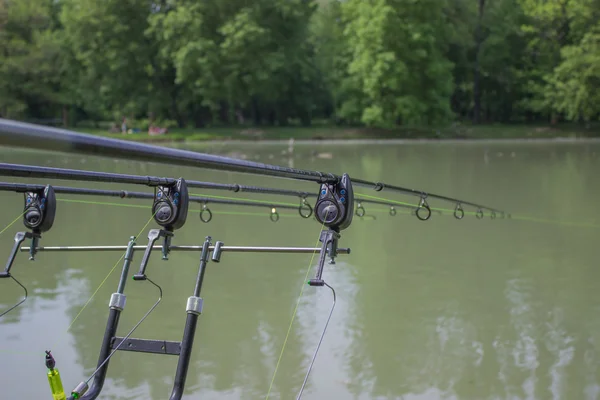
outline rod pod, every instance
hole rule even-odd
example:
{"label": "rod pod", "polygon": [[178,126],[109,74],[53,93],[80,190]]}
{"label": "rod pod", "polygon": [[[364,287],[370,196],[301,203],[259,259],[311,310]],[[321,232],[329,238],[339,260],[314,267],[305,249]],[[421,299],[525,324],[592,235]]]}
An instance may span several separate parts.
{"label": "rod pod", "polygon": [[[170,400],[178,400],[182,397],[187,376],[198,318],[202,311],[203,300],[199,297],[208,260],[208,256],[211,250],[211,237],[207,237],[203,245],[200,260],[200,266],[193,295],[188,298],[186,309],[187,317],[181,342],[129,338],[125,338],[116,336],[120,314],[124,310],[126,298],[123,293],[134,251],[135,239],[131,238],[129,243],[117,292],[112,294],[109,306],[110,310],[104,337],[102,343],[98,363],[98,370],[94,376],[94,382],[90,390],[87,382],[81,382],[72,392],[67,400],[93,400],[98,397],[104,384],[109,363],[106,359],[115,348],[119,350],[171,355],[178,355],[179,359]],[[217,242],[213,251],[212,261],[216,262],[220,261],[222,242]]]}

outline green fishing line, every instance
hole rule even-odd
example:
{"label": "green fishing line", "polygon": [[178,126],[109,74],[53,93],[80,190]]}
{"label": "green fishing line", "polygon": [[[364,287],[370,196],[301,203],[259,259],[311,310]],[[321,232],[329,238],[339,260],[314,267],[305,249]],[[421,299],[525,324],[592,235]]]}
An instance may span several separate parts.
{"label": "green fishing line", "polygon": [[0,232],[0,234],[4,233],[5,231],[13,225],[24,215],[25,211],[20,214],[11,222],[4,228]]}
{"label": "green fishing line", "polygon": [[[511,214],[510,219],[517,220],[542,223],[577,227],[588,228],[600,228],[600,225],[589,223],[574,222],[554,220],[532,217],[515,215]],[[362,196],[364,197],[396,204],[412,206],[416,208],[419,206],[412,204],[403,202],[364,194],[355,193],[356,196]],[[438,208],[430,207],[431,210],[441,211],[445,211],[453,213],[456,210],[442,208]],[[465,215],[477,215],[477,212],[468,211],[464,211]]]}
{"label": "green fishing line", "polygon": [[[419,206],[418,204],[410,203],[394,200],[379,197],[360,193],[355,193],[355,196],[360,196],[371,199],[376,200],[388,202],[392,204],[409,206],[414,208],[418,208]],[[454,212],[454,209],[438,208],[429,206],[430,209],[436,211],[441,211]],[[475,215],[478,213],[476,212],[464,211],[465,215]]]}

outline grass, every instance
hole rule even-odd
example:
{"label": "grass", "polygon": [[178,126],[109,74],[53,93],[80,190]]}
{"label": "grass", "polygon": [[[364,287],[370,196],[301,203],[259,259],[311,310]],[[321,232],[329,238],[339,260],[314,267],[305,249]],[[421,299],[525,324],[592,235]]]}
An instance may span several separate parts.
{"label": "grass", "polygon": [[560,138],[600,138],[600,125],[593,125],[588,128],[578,124],[565,124],[555,125],[530,124],[467,125],[456,127],[426,128],[422,127],[404,127],[392,129],[361,128],[330,126],[324,125],[309,127],[292,126],[288,127],[219,127],[195,129],[191,128],[173,128],[167,135],[151,136],[144,132],[125,135],[119,133],[113,134],[101,129],[85,128],[74,128],[75,131],[103,136],[136,141],[153,142],[232,140],[258,141],[263,140],[287,140],[291,138],[298,140],[312,140],[377,139],[537,139]]}

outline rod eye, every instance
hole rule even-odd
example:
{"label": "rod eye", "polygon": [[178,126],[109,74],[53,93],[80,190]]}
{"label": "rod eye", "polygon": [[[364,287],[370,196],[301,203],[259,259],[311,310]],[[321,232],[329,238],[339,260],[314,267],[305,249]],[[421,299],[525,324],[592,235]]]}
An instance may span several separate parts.
{"label": "rod eye", "polygon": [[418,208],[416,210],[416,215],[419,220],[425,221],[431,218],[431,209],[425,199],[426,198],[421,198]]}
{"label": "rod eye", "polygon": [[490,217],[491,219],[495,219],[496,217],[496,215],[495,211],[492,210],[491,213]]}
{"label": "rod eye", "polygon": [[364,216],[366,212],[364,208],[361,203],[358,203],[355,214],[359,217],[363,217]]}
{"label": "rod eye", "polygon": [[299,206],[298,211],[301,217],[305,218],[309,218],[313,215],[313,210],[311,206],[307,203],[305,198],[302,199],[302,204]]}
{"label": "rod eye", "polygon": [[208,205],[204,204],[202,209],[199,215],[202,222],[207,223],[211,221],[213,216],[212,212],[211,211],[207,206]]}
{"label": "rod eye", "polygon": [[484,213],[483,213],[482,209],[478,209],[476,213],[476,218],[478,219],[482,219],[484,217]]}
{"label": "rod eye", "polygon": [[279,216],[278,212],[277,212],[276,208],[272,208],[271,210],[270,219],[273,222],[278,222],[280,217]]}
{"label": "rod eye", "polygon": [[459,203],[458,202],[454,211],[454,215],[456,219],[463,219],[465,214],[461,204]]}
{"label": "rod eye", "polygon": [[389,214],[392,216],[394,216],[398,213],[397,212],[394,206],[390,206]]}

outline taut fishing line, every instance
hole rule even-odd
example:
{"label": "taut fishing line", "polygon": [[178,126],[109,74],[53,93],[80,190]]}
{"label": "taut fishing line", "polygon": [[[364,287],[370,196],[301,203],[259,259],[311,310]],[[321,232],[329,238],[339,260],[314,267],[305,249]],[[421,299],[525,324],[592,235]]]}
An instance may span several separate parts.
{"label": "taut fishing line", "polygon": [[161,287],[150,279],[146,278],[145,280],[149,282],[156,287],[159,291],[159,297],[155,303],[134,326],[128,333],[106,358],[96,369],[84,383],[89,384],[89,382],[98,372],[120,348],[133,333],[154,310],[158,306],[161,301],[163,296],[163,292]]}
{"label": "taut fishing line", "polygon": [[[114,265],[109,272],[84,305],[72,321],[68,327],[65,333],[68,332],[75,322],[79,317],[91,301],[108,279],[122,260],[123,260],[126,254],[125,251]],[[135,238],[139,237],[154,218],[155,212],[140,231],[135,237]]]}
{"label": "taut fishing line", "polygon": [[[11,275],[10,277],[12,278],[14,282],[20,286],[24,291],[24,298],[0,314],[0,318],[1,317],[5,315],[22,304],[26,301],[28,296],[28,292],[25,286],[20,283],[15,277]],[[25,211],[21,213],[18,216],[4,228],[0,231],[0,235],[17,222],[25,213]]]}
{"label": "taut fishing line", "polygon": [[0,314],[0,318],[1,317],[5,315],[22,304],[26,301],[28,296],[28,292],[25,286],[20,283],[15,277],[11,275],[10,277],[23,289],[25,294],[23,299],[18,302],[5,311]]}
{"label": "taut fishing line", "polygon": [[[298,308],[303,295],[304,288],[310,272],[316,253],[313,253],[309,263],[304,277],[296,304],[294,309],[292,315],[284,341],[277,361],[271,381],[268,390],[265,400],[268,400],[270,395],[277,372],[289,337]],[[321,232],[324,226],[324,222],[320,227],[319,232]],[[316,242],[315,247],[317,246],[320,240],[319,237]]]}
{"label": "taut fishing line", "polygon": [[0,231],[0,235],[6,231],[9,228],[17,222],[25,213],[25,211],[24,211],[21,213],[11,222],[4,228]]}
{"label": "taut fishing line", "polygon": [[322,333],[312,358],[308,369],[303,382],[296,400],[300,400],[308,380],[310,373],[312,369],[324,337],[328,326],[332,316],[336,303],[336,293],[333,287],[328,284],[324,281],[324,285],[328,287],[332,291],[333,297],[333,302],[327,319]]}
{"label": "taut fishing line", "polygon": [[[127,253],[123,253],[121,257],[117,261],[106,276],[102,281],[83,306],[73,319],[65,331],[66,334],[69,331],[80,316],[92,300],[114,271],[119,264],[123,259]],[[27,289],[21,283],[11,276],[25,291],[26,295],[24,299],[8,310],[2,313],[0,317],[6,314],[20,305],[27,299]],[[136,236],[137,238],[145,230],[154,217],[154,214],[144,226]],[[1,352],[6,350],[0,350]]]}

